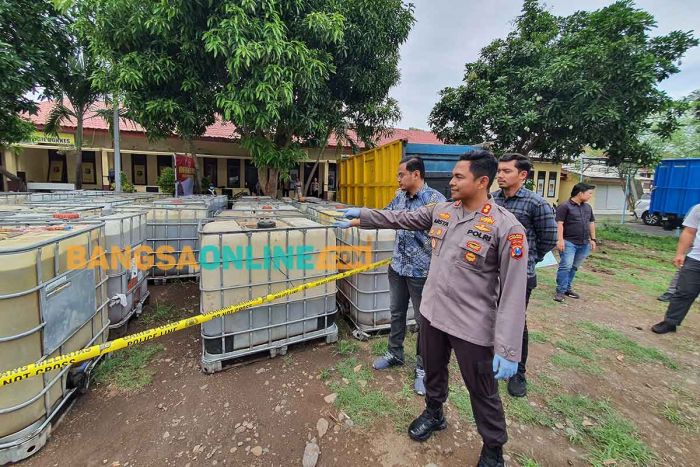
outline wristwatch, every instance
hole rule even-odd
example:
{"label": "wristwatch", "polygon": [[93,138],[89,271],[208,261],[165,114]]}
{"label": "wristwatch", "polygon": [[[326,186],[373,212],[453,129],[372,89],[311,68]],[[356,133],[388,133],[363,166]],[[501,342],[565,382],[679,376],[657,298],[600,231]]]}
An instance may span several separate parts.
{"label": "wristwatch", "polygon": [[598,241],[594,238],[592,238],[589,240],[596,242]]}

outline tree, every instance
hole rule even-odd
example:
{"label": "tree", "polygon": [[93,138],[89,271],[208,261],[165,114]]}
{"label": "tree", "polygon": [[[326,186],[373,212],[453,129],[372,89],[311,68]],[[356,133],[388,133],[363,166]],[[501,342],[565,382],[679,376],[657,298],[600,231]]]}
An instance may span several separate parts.
{"label": "tree", "polygon": [[483,49],[477,62],[466,64],[464,83],[457,88],[445,88],[429,119],[433,131],[448,142],[469,143],[489,140],[497,151],[533,152],[544,158],[563,161],[576,156],[587,146],[604,150],[611,166],[631,157],[644,166],[653,161],[657,154],[638,137],[649,127],[648,118],[653,113],[664,114],[664,122],[654,130],[666,138],[677,126],[678,108],[666,94],[657,88],[657,84],[677,72],[680,59],[689,48],[699,44],[690,32],[674,31],[664,36],[650,37],[649,32],[657,25],[651,15],[634,7],[631,1],[621,0],[594,12],[577,12],[567,17],[557,17],[546,10],[535,0],[525,0],[521,16],[515,20],[515,28],[506,38],[496,40]]}
{"label": "tree", "polygon": [[[61,98],[54,105],[51,110],[45,126],[45,132],[53,134],[57,134],[63,123],[72,119],[76,123],[75,135],[76,163],[75,184],[77,189],[82,189],[82,161],[83,127],[84,121],[91,111],[95,112],[94,105],[104,97],[93,84],[92,77],[98,68],[98,63],[80,42],[77,38],[68,53],[64,53],[65,65],[63,72],[57,77]],[[64,98],[70,104],[65,106]],[[111,120],[111,111],[107,121]]]}
{"label": "tree", "polygon": [[146,2],[131,0],[82,0],[85,35],[114,72],[116,86],[136,120],[150,132],[153,127],[163,134],[175,132],[189,138],[201,135],[217,113],[234,124],[242,145],[249,151],[258,170],[260,182],[265,194],[276,194],[278,178],[307,156],[300,148],[309,141],[323,142],[338,121],[348,118],[362,136],[391,103],[387,98],[388,90],[398,79],[398,47],[406,38],[413,20],[411,6],[406,6],[399,0],[308,0],[255,2],[251,0]]}
{"label": "tree", "polygon": [[38,0],[3,0],[0,4],[0,68],[2,75],[0,82],[0,145],[7,145],[20,141],[30,135],[34,128],[31,123],[19,116],[23,113],[37,113],[37,104],[29,95],[33,92],[51,95],[55,87],[55,72],[61,68],[60,53],[67,43],[64,33],[63,17],[55,10],[50,1]]}
{"label": "tree", "polygon": [[[678,126],[676,130],[672,132],[668,138],[661,138],[656,133],[649,131],[643,136],[643,140],[649,144],[654,150],[660,154],[662,158],[675,158],[700,157],[700,90],[697,90],[683,100],[688,109],[678,118]],[[658,121],[663,121],[663,116],[656,115],[650,119],[652,130]]]}

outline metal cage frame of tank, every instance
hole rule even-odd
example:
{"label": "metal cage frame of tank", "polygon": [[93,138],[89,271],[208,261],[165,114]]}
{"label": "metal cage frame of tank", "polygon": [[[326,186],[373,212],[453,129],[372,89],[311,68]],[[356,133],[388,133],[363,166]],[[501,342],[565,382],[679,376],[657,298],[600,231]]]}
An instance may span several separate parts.
{"label": "metal cage frame of tank", "polygon": [[[339,281],[338,288],[340,310],[351,322],[355,328],[354,336],[363,340],[369,337],[369,333],[374,333],[391,328],[390,293],[390,287],[388,277],[388,265],[375,270],[362,272]],[[341,231],[343,235],[337,235],[338,245],[345,247],[357,246],[347,240],[347,236],[356,232],[358,236],[361,231],[374,231],[377,239],[380,229],[355,229]],[[371,250],[371,263],[393,257],[393,244],[391,248],[379,249],[375,248]],[[412,327],[416,326],[415,313],[412,303],[409,299],[407,314],[407,326]],[[363,296],[369,303],[358,303]],[[358,299],[354,301],[351,296],[354,291]],[[362,315],[370,319],[361,319]],[[380,307],[380,302],[387,304]]]}
{"label": "metal cage frame of tank", "polygon": [[[199,253],[199,236],[198,231],[200,222],[208,217],[210,211],[206,206],[180,205],[159,205],[152,204],[144,205],[117,206],[114,212],[131,212],[135,210],[147,210],[147,216],[147,244],[153,251],[154,257],[158,247],[175,241],[178,245],[171,254],[179,256],[186,245],[191,247],[196,258]],[[199,277],[199,267],[189,267],[180,269],[160,270],[154,258],[154,264],[149,273],[149,280],[156,282],[164,282],[171,279],[195,278]],[[188,222],[183,222],[182,212],[194,210],[207,213],[203,216],[185,220]],[[165,222],[155,222],[151,215],[157,210],[165,213]],[[164,237],[156,236],[157,229],[164,229]],[[191,229],[192,235],[184,236],[183,229]],[[175,237],[168,238],[168,232],[175,230]],[[167,222],[169,219],[172,223]]]}
{"label": "metal cage frame of tank", "polygon": [[[50,434],[54,418],[65,409],[77,390],[84,391],[89,383],[89,374],[100,359],[99,357],[80,365],[77,369],[82,377],[78,379],[71,377],[76,374],[71,366],[62,367],[55,376],[47,374],[33,377],[43,379],[42,390],[27,400],[13,406],[0,408],[0,414],[8,414],[20,410],[33,404],[42,397],[44,404],[43,418],[11,435],[0,438],[0,465],[10,462],[17,462],[38,452],[46,443]],[[29,290],[0,295],[0,302],[5,299],[14,298],[45,290],[48,286],[70,276],[71,270],[60,273],[60,263],[59,246],[62,241],[87,233],[89,238],[92,231],[98,229],[102,231],[98,238],[98,247],[104,240],[104,221],[82,221],[80,225],[91,225],[92,228],[72,232],[58,239],[41,241],[24,247],[0,251],[0,256],[19,254],[36,250],[37,258],[36,265],[37,285]],[[40,339],[42,360],[55,352],[60,355],[66,353],[62,348],[67,342],[88,325],[92,325],[92,338],[83,347],[107,342],[109,323],[107,311],[108,301],[106,292],[99,293],[97,289],[106,288],[107,277],[103,270],[99,280],[94,279],[96,295],[106,297],[102,303],[96,303],[96,309],[94,313],[60,342],[57,347],[49,352],[45,348],[44,336]],[[8,342],[26,337],[36,333],[43,333],[46,325],[46,319],[43,313],[47,307],[45,298],[41,298],[39,307],[41,322],[39,326],[16,335],[0,337],[0,342]],[[42,248],[54,248],[53,257],[54,276],[44,283],[42,265]],[[66,223],[55,221],[25,221],[13,222],[2,219],[0,226],[39,225],[57,225]],[[50,407],[49,394],[56,384],[61,384],[61,398]],[[102,312],[102,328],[95,330],[95,318]],[[92,254],[92,242],[88,240],[88,255]],[[69,387],[74,380],[79,382]]]}
{"label": "metal cage frame of tank", "polygon": [[[325,292],[323,296],[324,309],[322,313],[309,316],[307,312],[307,303],[304,299],[291,301],[286,296],[285,307],[285,322],[276,324],[269,324],[272,320],[272,305],[264,305],[240,311],[248,314],[248,329],[235,332],[225,332],[224,323],[226,316],[212,320],[221,322],[221,331],[215,336],[205,334],[204,330],[207,323],[201,326],[202,348],[202,370],[207,373],[222,371],[224,362],[262,352],[268,351],[272,357],[286,354],[289,345],[325,337],[328,344],[338,340],[336,291],[329,292],[329,283],[323,285]],[[268,282],[252,283],[252,271],[248,269],[249,284],[224,288],[224,269],[219,267],[219,287],[206,289],[200,280],[200,313],[206,313],[202,304],[204,293],[220,293],[219,308],[225,308],[224,291],[248,288],[248,299],[252,299],[252,287],[267,285],[269,294],[273,284],[288,282],[288,280],[273,281],[268,271]],[[246,235],[247,245],[251,246],[252,234],[262,232],[249,230],[214,232],[203,232],[204,225],[222,219],[209,219],[201,223],[199,231],[201,236],[217,236],[219,251],[223,249],[223,236],[228,235]],[[286,231],[285,245],[289,245],[289,232],[302,230],[304,239],[310,230],[326,230],[325,248],[330,247],[328,232],[332,230],[330,226],[317,226],[294,228],[288,227],[265,229],[268,234],[268,245],[272,232]],[[226,352],[226,339],[248,333],[248,347]],[[253,312],[267,308],[268,325],[255,328],[253,324]],[[302,318],[289,319],[290,305],[298,302],[303,302]],[[301,283],[322,279],[335,274],[332,270],[321,274],[307,275],[305,268]],[[222,352],[216,354],[207,352],[206,346],[207,342],[220,338]],[[306,332],[306,321],[323,319],[324,323],[318,330]],[[285,326],[285,338],[273,340],[271,336],[273,328]],[[268,338],[266,342],[254,345],[254,334],[267,330]],[[303,330],[301,334],[289,336],[289,326],[301,323]],[[256,257],[251,260],[265,259],[262,257]],[[316,256],[320,251],[309,254]],[[306,297],[306,291],[302,292]]]}

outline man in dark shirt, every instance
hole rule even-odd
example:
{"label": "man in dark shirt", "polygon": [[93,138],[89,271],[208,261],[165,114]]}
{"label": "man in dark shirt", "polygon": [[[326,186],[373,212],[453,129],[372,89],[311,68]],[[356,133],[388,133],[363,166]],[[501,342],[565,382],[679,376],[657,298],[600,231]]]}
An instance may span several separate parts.
{"label": "man in dark shirt", "polygon": [[[525,228],[528,246],[528,257],[526,303],[527,307],[533,289],[537,286],[537,277],[535,271],[536,264],[544,259],[545,255],[555,247],[557,242],[557,226],[552,208],[544,198],[528,189],[524,185],[532,168],[532,163],[528,157],[518,153],[507,153],[500,158],[498,168],[497,179],[500,190],[492,194],[494,201],[499,205],[509,210]],[[527,392],[527,384],[525,376],[528,353],[528,334],[527,323],[524,325],[521,361],[518,365],[518,372],[508,380],[508,393],[514,397],[524,397]]]}
{"label": "man in dark shirt", "polygon": [[557,231],[557,248],[560,253],[560,262],[556,278],[557,286],[554,301],[563,302],[565,296],[577,299],[581,297],[571,289],[576,272],[591,250],[596,250],[596,243],[595,218],[591,207],[587,202],[591,199],[595,186],[584,183],[577,183],[572,190],[570,199],[558,206],[556,211]]}

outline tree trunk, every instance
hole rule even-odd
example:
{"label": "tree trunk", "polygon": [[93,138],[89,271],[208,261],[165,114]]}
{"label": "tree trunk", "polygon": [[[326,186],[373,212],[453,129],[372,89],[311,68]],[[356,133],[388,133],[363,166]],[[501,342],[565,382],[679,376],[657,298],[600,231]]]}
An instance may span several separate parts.
{"label": "tree trunk", "polygon": [[17,191],[22,192],[26,191],[26,186],[22,180],[17,175],[13,174],[5,169],[4,167],[0,166],[0,175],[4,176],[10,180],[10,182],[13,182],[17,184]]}
{"label": "tree trunk", "polygon": [[273,168],[267,167],[258,168],[258,181],[260,185],[264,195],[270,196],[276,199],[278,192],[279,170]]}
{"label": "tree trunk", "polygon": [[308,179],[305,184],[303,193],[305,197],[308,194],[310,185],[311,184],[316,170],[319,164],[321,158],[327,147],[328,143],[328,138],[325,143],[321,149],[310,172]]}
{"label": "tree trunk", "polygon": [[[84,113],[79,111],[78,111],[76,116],[77,126],[75,136],[76,158],[75,188],[78,190],[82,189],[82,151],[83,129],[83,121]],[[120,176],[120,174],[115,174],[115,176]]]}

